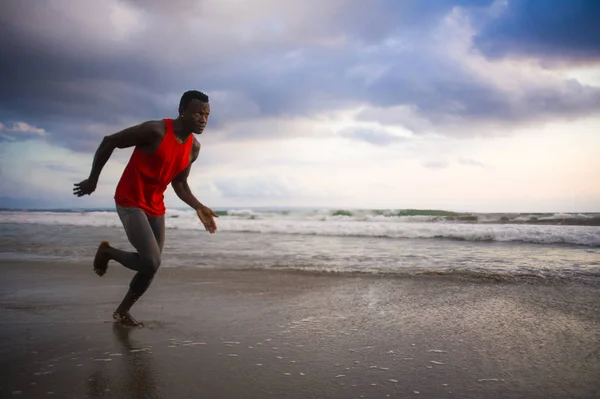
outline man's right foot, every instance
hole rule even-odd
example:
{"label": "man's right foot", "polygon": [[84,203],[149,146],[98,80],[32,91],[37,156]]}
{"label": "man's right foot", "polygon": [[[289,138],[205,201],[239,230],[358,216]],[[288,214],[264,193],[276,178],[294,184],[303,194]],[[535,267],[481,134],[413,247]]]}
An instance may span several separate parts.
{"label": "man's right foot", "polygon": [[143,327],[143,323],[139,322],[132,317],[129,313],[130,312],[122,313],[118,311],[113,312],[113,317],[114,321],[124,326],[131,327]]}
{"label": "man's right foot", "polygon": [[93,266],[94,270],[97,275],[102,276],[106,273],[108,267],[108,263],[110,259],[108,254],[107,249],[109,245],[108,241],[102,241],[99,246],[93,261]]}

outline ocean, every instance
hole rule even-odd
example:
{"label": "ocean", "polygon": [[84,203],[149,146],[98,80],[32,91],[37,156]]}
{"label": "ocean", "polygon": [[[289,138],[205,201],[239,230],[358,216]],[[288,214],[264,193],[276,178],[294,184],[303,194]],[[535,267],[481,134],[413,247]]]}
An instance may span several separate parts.
{"label": "ocean", "polygon": [[[162,267],[189,267],[198,268],[290,270],[318,273],[352,274],[361,273],[377,275],[388,278],[418,275],[443,276],[504,281],[547,281],[568,280],[596,283],[600,276],[600,213],[539,214],[531,213],[458,213],[434,210],[271,210],[235,209],[220,211],[217,221],[218,231],[212,235],[206,232],[193,211],[174,209],[167,211],[166,220],[167,231]],[[132,250],[115,211],[93,210],[66,210],[0,211],[0,259],[30,259],[90,263],[99,242],[106,238],[117,248]]]}

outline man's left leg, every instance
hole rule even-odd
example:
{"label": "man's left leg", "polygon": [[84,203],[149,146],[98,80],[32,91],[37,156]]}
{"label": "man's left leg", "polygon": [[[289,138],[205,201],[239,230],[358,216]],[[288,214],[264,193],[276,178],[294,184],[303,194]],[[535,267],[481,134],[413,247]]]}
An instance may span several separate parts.
{"label": "man's left leg", "polygon": [[[123,315],[130,319],[130,323],[134,325],[142,325],[133,319],[129,313],[129,311],[135,303],[146,291],[154,279],[155,273],[137,272],[131,281],[129,289],[123,300],[115,312],[116,315]],[[165,220],[164,215],[157,217],[147,217],[161,254],[164,246],[165,234]],[[129,320],[125,320],[124,321],[129,322]]]}

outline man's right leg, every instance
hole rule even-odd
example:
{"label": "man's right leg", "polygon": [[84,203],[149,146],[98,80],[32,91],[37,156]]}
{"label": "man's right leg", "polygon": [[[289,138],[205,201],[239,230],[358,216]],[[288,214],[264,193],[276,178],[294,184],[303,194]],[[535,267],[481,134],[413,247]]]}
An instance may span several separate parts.
{"label": "man's right leg", "polygon": [[129,309],[145,291],[148,285],[135,283],[139,281],[151,281],[161,262],[161,249],[147,215],[139,208],[117,206],[117,211],[122,222],[129,240],[138,252],[128,252],[111,247],[106,241],[101,243],[94,261],[94,268],[99,275],[104,275],[109,260],[114,260],[126,267],[137,272],[132,281],[130,288],[123,301],[113,316],[116,320],[125,324],[136,325],[141,325],[133,319],[129,313]]}

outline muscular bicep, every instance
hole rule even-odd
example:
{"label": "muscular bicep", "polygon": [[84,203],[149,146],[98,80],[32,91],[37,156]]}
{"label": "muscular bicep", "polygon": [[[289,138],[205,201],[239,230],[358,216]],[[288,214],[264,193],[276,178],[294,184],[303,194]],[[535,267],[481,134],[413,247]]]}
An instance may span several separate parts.
{"label": "muscular bicep", "polygon": [[151,145],[160,134],[160,122],[156,121],[148,121],[125,129],[121,131],[105,137],[105,141],[107,144],[119,149],[137,146],[142,146]]}
{"label": "muscular bicep", "polygon": [[186,182],[191,170],[192,165],[197,158],[199,153],[200,148],[200,144],[194,139],[194,144],[191,151],[190,158],[190,162],[187,167],[174,178],[172,183],[175,184]]}
{"label": "muscular bicep", "polygon": [[177,175],[175,177],[172,182],[172,184],[174,184],[183,183],[187,181],[187,176],[188,178],[191,168],[191,164],[185,169]]}

